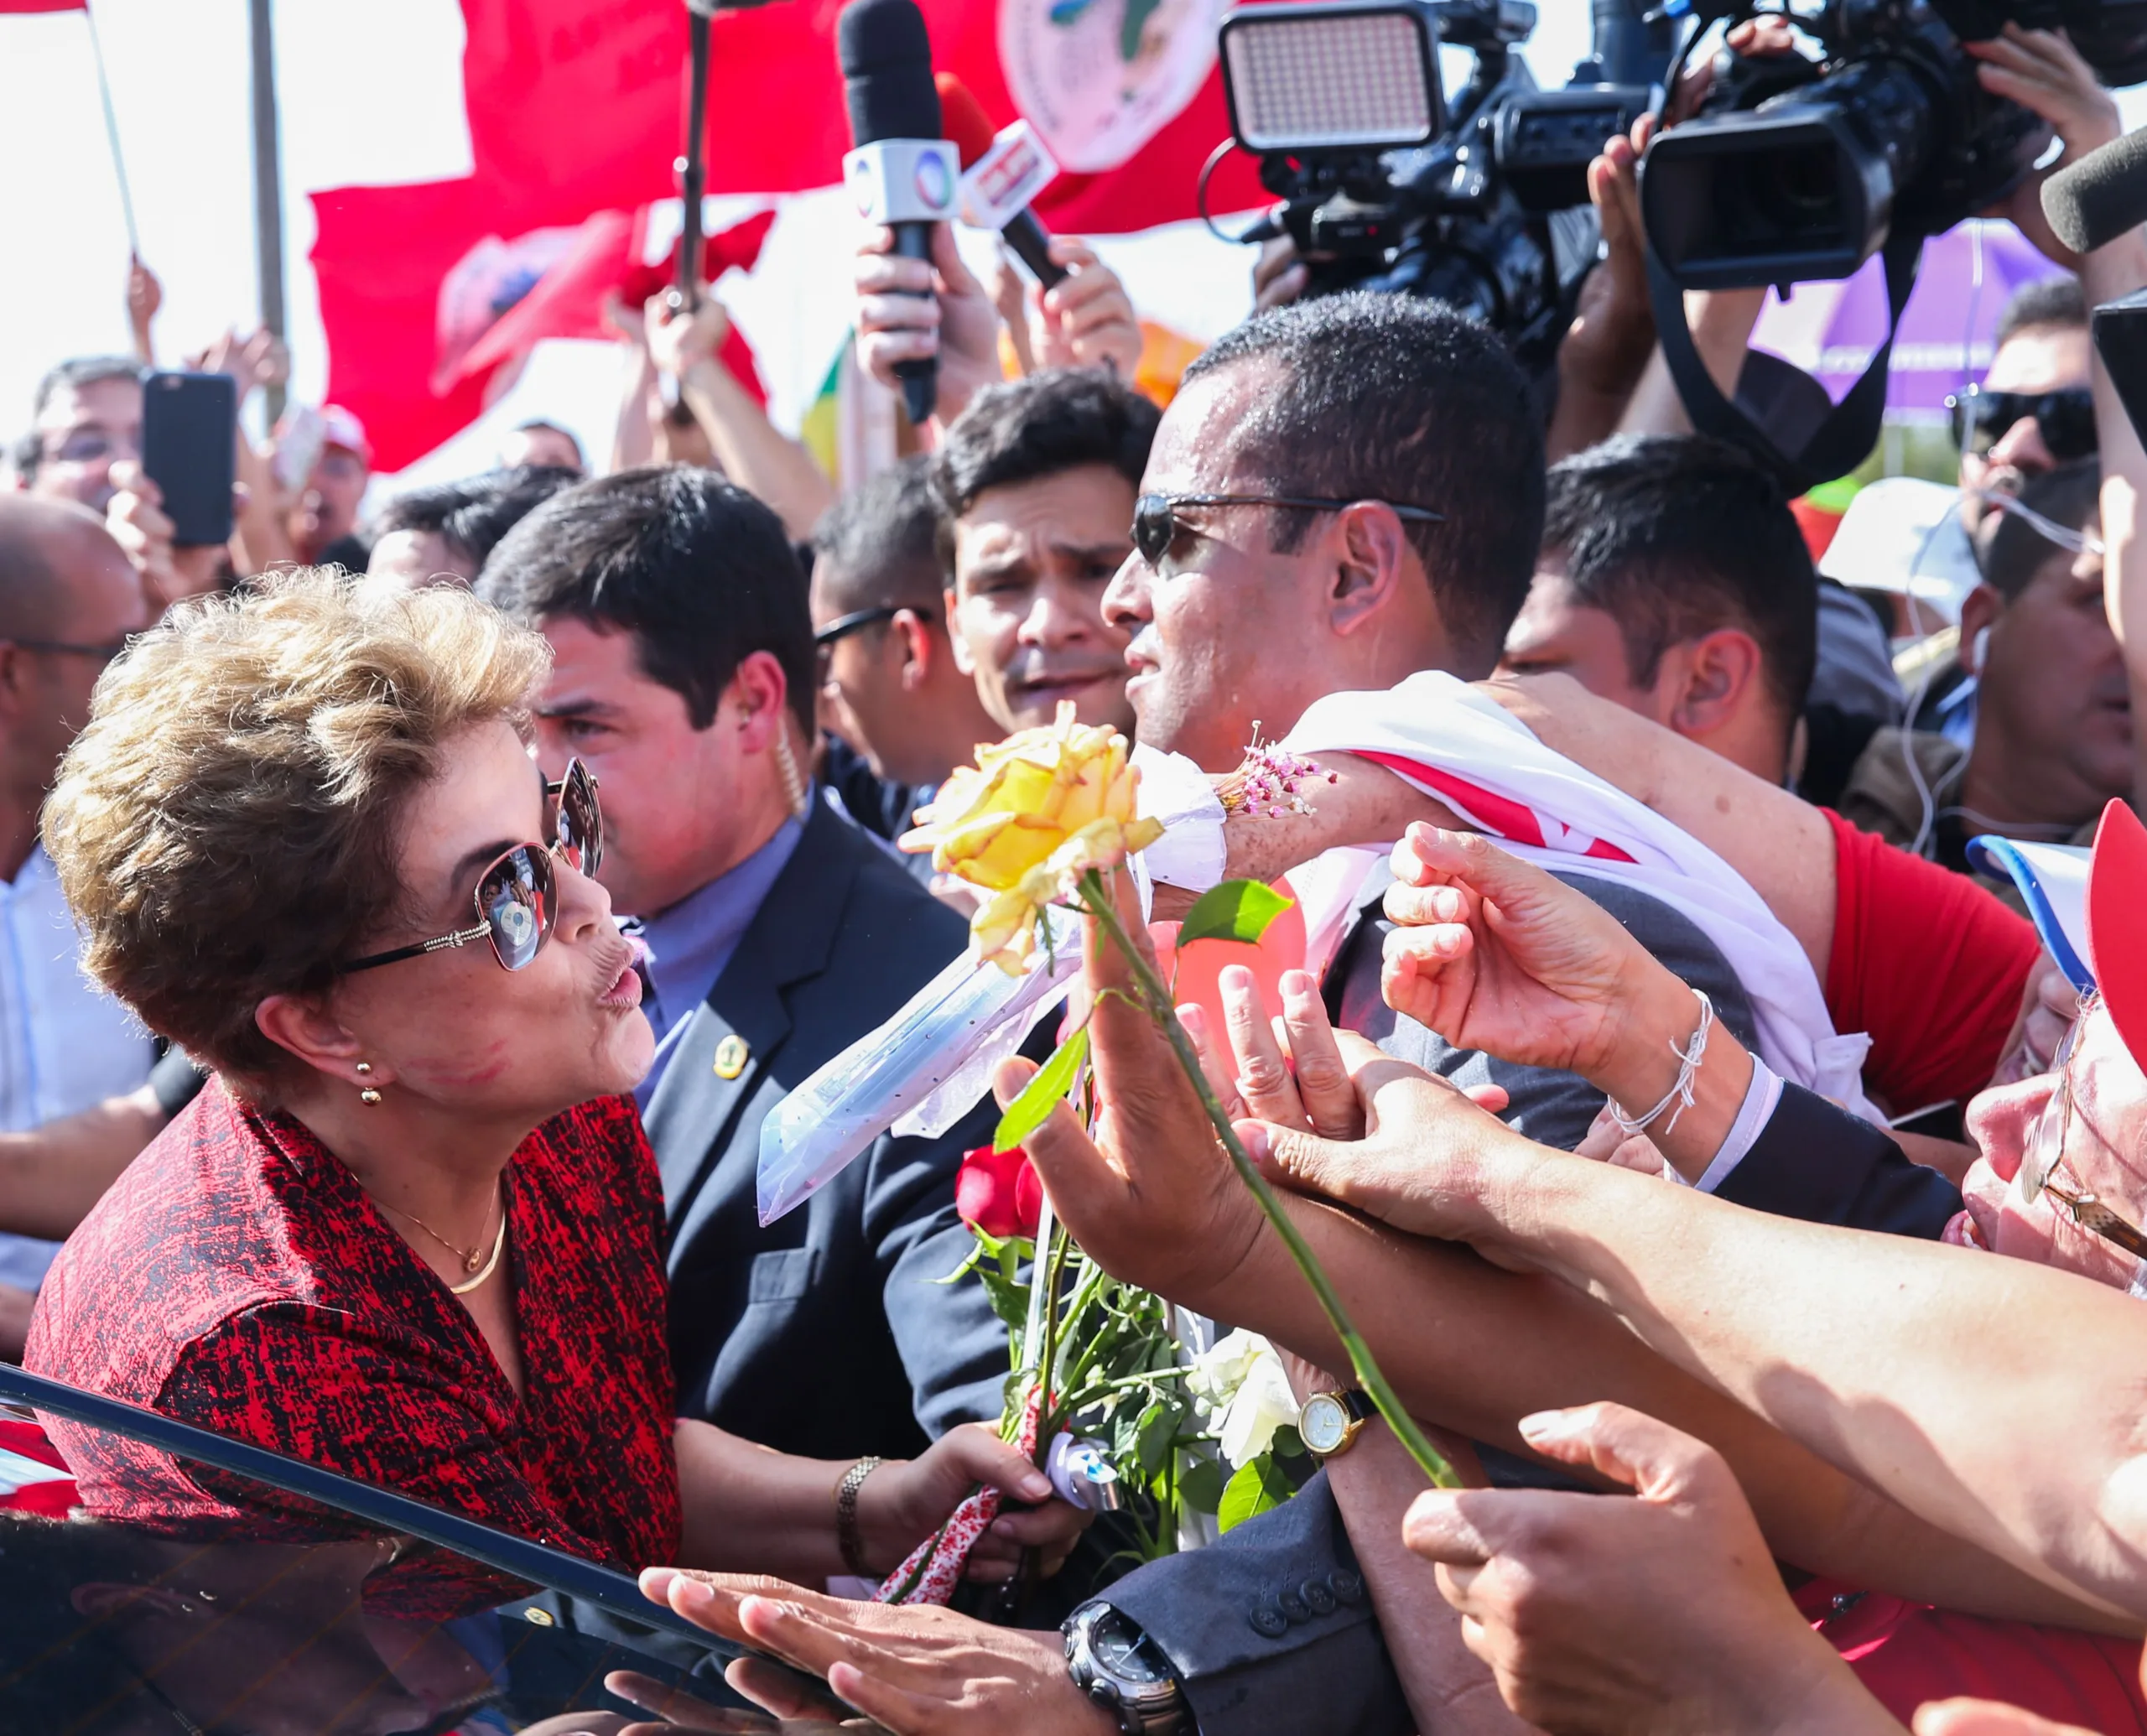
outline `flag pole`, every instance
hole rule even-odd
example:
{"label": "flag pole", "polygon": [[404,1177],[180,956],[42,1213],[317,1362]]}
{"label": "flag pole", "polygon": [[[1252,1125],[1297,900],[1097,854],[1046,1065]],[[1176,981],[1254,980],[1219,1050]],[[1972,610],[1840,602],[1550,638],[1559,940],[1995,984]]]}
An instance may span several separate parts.
{"label": "flag pole", "polygon": [[673,305],[690,311],[698,306],[703,241],[702,208],[705,177],[705,116],[711,47],[710,34],[712,15],[719,0],[688,0],[690,65],[689,110],[684,150],[675,164],[682,195],[682,225],[677,283],[670,296]]}
{"label": "flag pole", "polygon": [[[278,111],[270,0],[250,0],[252,148],[258,299],[263,325],[279,339],[286,335],[285,278]],[[267,387],[267,418],[271,428],[282,418],[285,387],[277,382]]]}
{"label": "flag pole", "polygon": [[90,1],[84,0],[83,9],[88,29],[106,131],[117,179],[132,258],[140,259],[138,235],[101,39]]}

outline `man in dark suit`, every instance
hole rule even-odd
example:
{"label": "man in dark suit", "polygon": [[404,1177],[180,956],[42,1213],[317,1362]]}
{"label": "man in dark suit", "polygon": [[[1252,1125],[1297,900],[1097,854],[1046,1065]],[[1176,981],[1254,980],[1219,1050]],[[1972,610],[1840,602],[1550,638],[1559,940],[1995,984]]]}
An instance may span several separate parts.
{"label": "man in dark suit", "polygon": [[772,511],[710,473],[680,468],[629,471],[569,489],[530,516],[492,554],[480,593],[546,633],[555,663],[536,720],[538,755],[549,776],[578,755],[599,778],[608,837],[602,876],[617,907],[641,916],[657,1061],[638,1094],[663,1176],[669,1227],[672,1341],[680,1411],[784,1452],[829,1458],[910,1456],[956,1423],[999,1416],[1007,1363],[1006,1333],[977,1284],[940,1285],[972,1245],[952,1197],[961,1151],[990,1137],[989,1104],[939,1141],[884,1136],[806,1206],[763,1229],[757,1221],[756,1181],[762,1122],[772,1107],[827,1060],[888,1017],[963,948],[964,927],[808,784],[817,670],[804,576]]}

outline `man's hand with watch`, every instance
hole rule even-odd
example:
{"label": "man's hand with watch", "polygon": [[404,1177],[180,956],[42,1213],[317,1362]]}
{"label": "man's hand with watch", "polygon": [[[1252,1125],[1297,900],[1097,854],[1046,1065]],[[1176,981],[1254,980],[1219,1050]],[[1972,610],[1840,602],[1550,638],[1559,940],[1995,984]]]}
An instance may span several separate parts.
{"label": "man's hand with watch", "polygon": [[[990,1625],[941,1606],[894,1606],[836,1598],[772,1578],[658,1567],[642,1571],[642,1593],[702,1628],[773,1656],[825,1681],[847,1704],[896,1736],[1106,1736],[1112,1728],[1152,1736],[1193,1736],[1196,1727],[1166,1661],[1130,1621],[1099,1603],[1084,1606],[1060,1636]],[[807,1717],[811,1687],[746,1658],[726,1672],[731,1687],[779,1717]]]}
{"label": "man's hand with watch", "polygon": [[1167,1660],[1136,1624],[1103,1601],[1082,1605],[1063,1628],[1068,1668],[1074,1685],[1115,1719],[1123,1736],[1188,1736],[1194,1728],[1187,1704]]}

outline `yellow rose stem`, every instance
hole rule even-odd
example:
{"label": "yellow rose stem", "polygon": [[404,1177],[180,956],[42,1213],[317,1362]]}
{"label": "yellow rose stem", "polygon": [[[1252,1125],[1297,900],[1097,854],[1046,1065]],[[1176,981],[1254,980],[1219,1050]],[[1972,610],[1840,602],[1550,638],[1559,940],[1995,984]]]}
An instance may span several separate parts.
{"label": "yellow rose stem", "polygon": [[1458,1487],[1458,1479],[1394,1394],[1316,1255],[1247,1155],[1209,1084],[1198,1059],[1156,971],[1125,928],[1110,891],[1097,870],[1084,871],[1079,884],[1083,902],[1128,960],[1151,1017],[1167,1037],[1236,1171],[1302,1272],[1346,1351],[1357,1380],[1429,1480],[1438,1488]]}

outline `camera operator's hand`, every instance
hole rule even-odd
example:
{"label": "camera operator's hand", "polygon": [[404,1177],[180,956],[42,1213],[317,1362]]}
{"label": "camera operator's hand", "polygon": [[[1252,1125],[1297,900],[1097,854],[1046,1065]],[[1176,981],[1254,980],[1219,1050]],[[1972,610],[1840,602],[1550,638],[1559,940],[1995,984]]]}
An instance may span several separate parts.
{"label": "camera operator's hand", "polygon": [[1551,462],[1593,446],[1614,432],[1653,353],[1656,334],[1648,288],[1638,186],[1639,147],[1627,137],[1610,139],[1587,171],[1589,194],[1599,216],[1604,254],[1583,285],[1573,323],[1561,342],[1557,357],[1560,395],[1547,442]]}
{"label": "camera operator's hand", "polygon": [[2029,176],[2007,200],[1983,215],[2008,219],[2045,255],[2067,269],[2078,270],[2081,257],[2059,241],[2043,213],[2040,191],[2049,174],[2120,137],[2124,125],[2114,98],[2098,82],[2094,72],[2062,33],[2024,29],[2009,21],[1999,37],[1966,44],[1967,51],[1981,63],[1978,79],[1986,92],[2018,102],[2050,123],[2065,148],[2060,158],[2042,172]]}
{"label": "camera operator's hand", "polygon": [[938,401],[933,419],[943,426],[953,421],[977,392],[1002,378],[997,341],[998,313],[990,295],[963,262],[949,225],[933,226],[933,257],[929,263],[893,255],[893,231],[883,226],[870,229],[857,253],[855,278],[858,352],[860,366],[885,385],[899,389],[893,366],[897,361],[935,356],[938,358]]}
{"label": "camera operator's hand", "polygon": [[1286,234],[1263,242],[1251,275],[1255,312],[1288,304],[1302,296],[1309,284],[1309,268],[1299,253],[1294,238]]}

